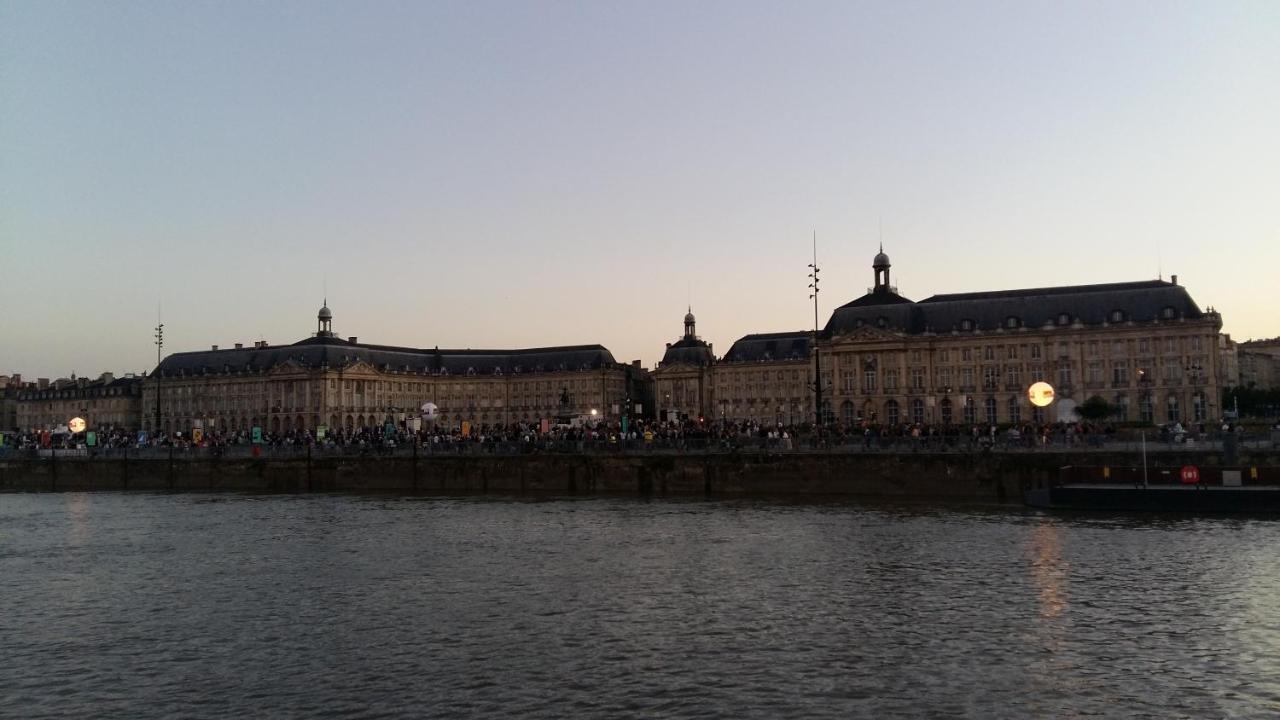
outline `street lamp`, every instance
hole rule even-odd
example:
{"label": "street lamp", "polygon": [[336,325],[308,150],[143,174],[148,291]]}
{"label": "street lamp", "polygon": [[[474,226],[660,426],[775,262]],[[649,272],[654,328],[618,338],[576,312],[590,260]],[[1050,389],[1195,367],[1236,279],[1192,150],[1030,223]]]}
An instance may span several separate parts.
{"label": "street lamp", "polygon": [[155,437],[159,437],[161,422],[161,384],[160,386],[161,372],[160,367],[163,342],[163,332],[164,324],[159,322],[155,329],[155,343],[157,347],[156,388],[156,401],[154,433]]}
{"label": "street lamp", "polygon": [[813,262],[808,265],[811,271],[808,276],[811,281],[808,286],[813,292],[808,297],[814,301],[814,329],[812,347],[814,358],[814,380],[813,387],[815,395],[815,412],[816,428],[820,428],[823,424],[822,381],[820,366],[820,355],[818,345],[818,324],[819,320],[818,301],[820,278],[819,279],[820,269],[817,264],[816,253],[816,232],[815,230],[813,245]]}

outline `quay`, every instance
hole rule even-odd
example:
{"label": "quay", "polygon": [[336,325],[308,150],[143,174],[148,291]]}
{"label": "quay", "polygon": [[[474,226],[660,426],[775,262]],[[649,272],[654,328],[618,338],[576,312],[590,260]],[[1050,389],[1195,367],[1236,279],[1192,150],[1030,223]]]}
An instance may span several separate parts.
{"label": "quay", "polygon": [[[651,453],[630,451],[515,454],[489,453],[451,453],[323,454],[310,452],[262,455],[195,452],[123,452],[111,455],[11,456],[0,460],[0,492],[133,491],[307,493],[432,493],[685,496],[834,496],[1021,503],[1023,491],[1053,485],[1065,467],[1092,468],[1098,477],[1131,477],[1142,462],[1141,454],[1130,450],[1062,450],[1027,452],[844,452],[836,451]],[[1147,463],[1152,482],[1176,483],[1179,468],[1196,465],[1210,482],[1226,467],[1242,469],[1255,483],[1280,485],[1280,453],[1271,448],[1241,448],[1239,452],[1168,449],[1148,454]]]}

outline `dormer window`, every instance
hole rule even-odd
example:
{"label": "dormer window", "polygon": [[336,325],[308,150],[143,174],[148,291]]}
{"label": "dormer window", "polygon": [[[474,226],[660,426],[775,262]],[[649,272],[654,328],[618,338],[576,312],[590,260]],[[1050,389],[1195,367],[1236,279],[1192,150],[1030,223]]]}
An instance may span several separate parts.
{"label": "dormer window", "polygon": [[1070,314],[1066,313],[1060,313],[1057,318],[1057,324],[1061,326],[1069,325],[1071,322],[1071,318]]}
{"label": "dormer window", "polygon": [[1125,314],[1123,310],[1116,309],[1110,312],[1110,321],[1117,323],[1125,321]]}
{"label": "dormer window", "polygon": [[859,328],[864,327],[865,323],[863,319],[860,318],[855,320],[854,326],[855,328]]}
{"label": "dormer window", "polygon": [[975,329],[975,324],[973,320],[969,319],[962,319],[960,323],[960,329],[963,331],[971,331]]}
{"label": "dormer window", "polygon": [[1011,329],[1017,329],[1020,325],[1020,320],[1015,316],[1008,316],[1005,321],[1005,327]]}
{"label": "dormer window", "polygon": [[877,327],[881,328],[885,328],[888,323],[887,318],[883,316],[877,317],[876,323]]}
{"label": "dormer window", "polygon": [[1177,317],[1177,312],[1174,307],[1169,306],[1165,306],[1162,311],[1162,317],[1165,319],[1173,319]]}

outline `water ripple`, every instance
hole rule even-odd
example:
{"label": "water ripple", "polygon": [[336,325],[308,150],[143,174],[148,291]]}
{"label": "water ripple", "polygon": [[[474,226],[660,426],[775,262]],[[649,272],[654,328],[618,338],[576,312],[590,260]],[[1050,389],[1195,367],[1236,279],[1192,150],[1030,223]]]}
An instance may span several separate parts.
{"label": "water ripple", "polygon": [[0,496],[0,717],[574,717],[779,718],[1272,717],[1280,714],[1280,523],[1241,519],[1049,516],[1009,509],[639,500],[142,495],[106,494]]}

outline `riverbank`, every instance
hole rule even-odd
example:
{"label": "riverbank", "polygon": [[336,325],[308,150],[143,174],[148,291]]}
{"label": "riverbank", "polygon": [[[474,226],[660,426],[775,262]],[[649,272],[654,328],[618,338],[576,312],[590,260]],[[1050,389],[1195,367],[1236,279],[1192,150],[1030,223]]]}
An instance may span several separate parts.
{"label": "riverbank", "polygon": [[[900,497],[1017,501],[1023,490],[1052,484],[1063,466],[1111,467],[1119,475],[1141,465],[1141,454],[1128,452],[946,453],[811,453],[707,453],[692,455],[618,454],[614,455],[558,454],[512,456],[326,457],[267,458],[25,458],[0,461],[0,492],[42,491],[323,492],[705,495],[812,495]],[[1184,465],[1203,467],[1208,478],[1225,466],[1221,452],[1167,452],[1147,458],[1153,480],[1168,478]],[[1260,468],[1260,481],[1280,481],[1280,452],[1242,452],[1233,467]]]}

